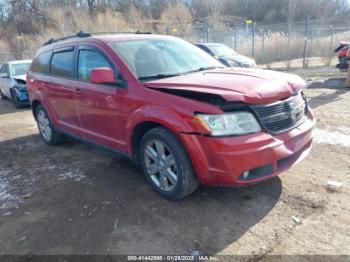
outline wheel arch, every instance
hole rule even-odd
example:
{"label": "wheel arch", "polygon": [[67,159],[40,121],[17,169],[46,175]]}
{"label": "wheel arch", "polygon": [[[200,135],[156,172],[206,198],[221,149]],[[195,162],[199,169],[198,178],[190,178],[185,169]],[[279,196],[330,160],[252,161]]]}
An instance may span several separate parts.
{"label": "wheel arch", "polygon": [[43,105],[42,104],[39,100],[35,99],[36,100],[33,100],[31,104],[32,110],[33,115],[36,120],[36,110],[39,105]]}
{"label": "wheel arch", "polygon": [[157,122],[149,121],[144,121],[146,122],[142,122],[135,126],[132,132],[131,137],[131,154],[132,158],[135,162],[139,162],[140,158],[140,146],[142,138],[148,131],[154,128],[159,127],[164,127],[163,125]]}
{"label": "wheel arch", "polygon": [[135,162],[139,162],[140,150],[140,143],[143,136],[146,132],[153,128],[159,127],[163,127],[167,129],[173,133],[177,136],[180,142],[183,143],[178,135],[179,132],[192,132],[190,127],[183,118],[182,118],[176,113],[170,109],[156,106],[157,107],[149,107],[143,108],[133,113],[129,118],[126,125],[126,133],[127,149],[129,154]]}

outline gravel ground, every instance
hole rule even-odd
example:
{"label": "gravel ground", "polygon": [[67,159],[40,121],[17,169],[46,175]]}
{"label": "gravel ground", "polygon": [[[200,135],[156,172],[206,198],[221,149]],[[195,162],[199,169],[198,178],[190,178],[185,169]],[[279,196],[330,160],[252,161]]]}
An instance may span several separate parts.
{"label": "gravel ground", "polygon": [[[344,75],[331,68],[291,71],[301,75],[308,81],[309,87],[305,93],[318,118],[312,153],[308,158],[281,176],[252,187],[238,188],[211,188],[201,187],[194,194],[180,202],[173,202],[162,199],[149,186],[140,169],[129,161],[89,145],[74,141],[58,147],[47,147],[39,137],[30,109],[17,110],[7,101],[0,101],[0,254],[189,254],[193,251],[213,255],[230,255],[235,254],[256,255],[255,260],[269,260],[268,255],[298,254],[303,255],[326,254],[350,254],[350,97],[350,89],[344,87]],[[343,182],[342,187],[335,192],[326,188],[329,180]]]}

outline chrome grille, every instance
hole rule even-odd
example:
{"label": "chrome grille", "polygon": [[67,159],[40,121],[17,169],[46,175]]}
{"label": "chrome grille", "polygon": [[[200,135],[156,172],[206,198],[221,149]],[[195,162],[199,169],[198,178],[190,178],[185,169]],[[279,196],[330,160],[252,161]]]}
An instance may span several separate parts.
{"label": "chrome grille", "polygon": [[302,91],[297,94],[285,100],[284,100],[269,104],[251,106],[252,110],[255,112],[263,126],[270,132],[275,134],[283,132],[293,128],[301,124],[306,120],[307,112],[307,104],[306,100],[303,96]]}

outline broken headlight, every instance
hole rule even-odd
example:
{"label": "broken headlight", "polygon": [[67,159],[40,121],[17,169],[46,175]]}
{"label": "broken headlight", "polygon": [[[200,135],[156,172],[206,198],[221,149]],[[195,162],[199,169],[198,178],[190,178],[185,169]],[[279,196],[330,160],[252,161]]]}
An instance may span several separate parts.
{"label": "broken headlight", "polygon": [[211,132],[211,135],[215,136],[238,135],[242,135],[260,132],[261,128],[255,117],[249,112],[240,111],[242,112],[226,113],[220,115],[204,114],[197,114],[196,117],[199,121],[201,125]]}

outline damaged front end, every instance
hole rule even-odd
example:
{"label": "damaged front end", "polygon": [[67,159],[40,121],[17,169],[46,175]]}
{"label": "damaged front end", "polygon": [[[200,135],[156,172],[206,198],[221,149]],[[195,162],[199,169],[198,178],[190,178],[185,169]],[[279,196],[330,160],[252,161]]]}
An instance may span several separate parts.
{"label": "damaged front end", "polygon": [[[276,135],[294,128],[304,123],[307,119],[309,110],[307,102],[302,90],[297,91],[292,95],[286,98],[280,99],[272,103],[258,104],[251,104],[240,101],[228,101],[219,95],[191,90],[163,88],[158,87],[153,89],[155,89],[161,92],[166,93],[201,102],[217,106],[223,113],[225,117],[233,113],[246,114],[254,116],[261,129],[254,124],[254,128],[252,128],[252,117],[250,121],[243,121],[242,125],[246,125],[244,129],[251,130],[244,133],[245,134],[253,133],[264,130],[264,131],[273,135]],[[221,121],[228,122],[224,119],[218,119]],[[213,128],[208,127],[209,130]],[[250,126],[247,128],[248,123]]]}
{"label": "damaged front end", "polygon": [[11,91],[12,99],[16,101],[13,101],[19,105],[24,105],[22,106],[29,105],[30,105],[28,92],[27,88],[27,84],[25,80],[19,79],[14,78],[13,81],[11,88]]}

